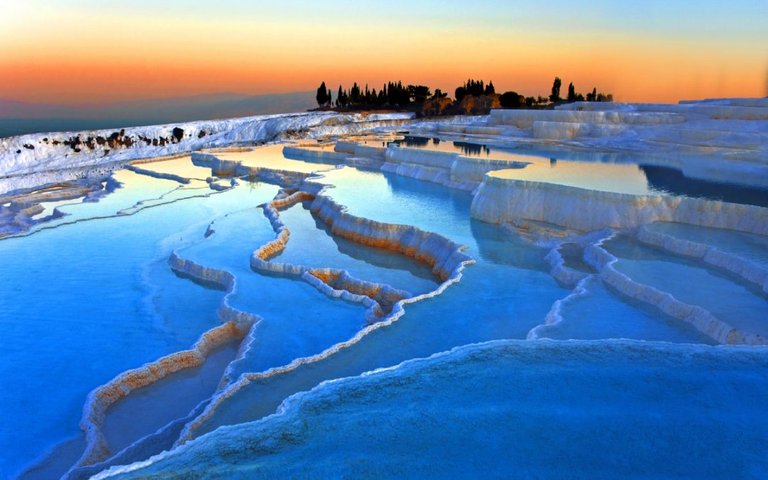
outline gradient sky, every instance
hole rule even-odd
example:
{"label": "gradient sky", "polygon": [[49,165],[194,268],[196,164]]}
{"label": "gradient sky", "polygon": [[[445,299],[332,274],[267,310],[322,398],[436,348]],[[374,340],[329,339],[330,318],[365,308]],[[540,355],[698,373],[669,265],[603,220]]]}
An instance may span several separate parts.
{"label": "gradient sky", "polygon": [[366,82],[377,88],[388,78],[430,85],[450,92],[469,76],[493,81],[499,91],[514,90],[526,95],[547,95],[555,74],[584,92],[595,86],[620,100],[673,102],[685,98],[768,95],[768,1],[764,0],[602,0],[438,1],[286,0],[266,2],[254,0],[143,0],[108,2],[101,0],[0,0],[0,98],[39,103],[78,104],[227,92],[261,94],[312,90],[324,79],[335,91],[339,83]]}

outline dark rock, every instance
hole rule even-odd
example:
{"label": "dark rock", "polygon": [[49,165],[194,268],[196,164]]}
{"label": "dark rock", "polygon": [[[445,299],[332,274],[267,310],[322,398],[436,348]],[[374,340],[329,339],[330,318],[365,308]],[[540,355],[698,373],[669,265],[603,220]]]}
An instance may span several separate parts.
{"label": "dark rock", "polygon": [[23,147],[30,150],[34,150],[34,145],[28,144],[24,144]]}
{"label": "dark rock", "polygon": [[175,127],[172,132],[173,138],[175,139],[175,143],[177,143],[181,141],[183,137],[184,133],[184,130],[178,127]]}
{"label": "dark rock", "polygon": [[206,136],[206,132],[203,130],[201,130],[198,134],[198,138],[202,138]]}

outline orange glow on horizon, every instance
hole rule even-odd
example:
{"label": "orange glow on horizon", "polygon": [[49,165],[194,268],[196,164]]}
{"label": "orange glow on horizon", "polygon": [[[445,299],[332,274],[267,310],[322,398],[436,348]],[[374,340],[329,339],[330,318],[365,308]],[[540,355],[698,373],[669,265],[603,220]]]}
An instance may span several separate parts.
{"label": "orange glow on horizon", "polygon": [[[587,31],[562,33],[521,28],[508,30],[470,26],[461,31],[438,24],[387,26],[385,46],[370,30],[370,25],[339,21],[320,23],[295,18],[284,23],[213,19],[157,18],[124,13],[82,12],[56,12],[13,4],[20,22],[0,21],[0,98],[27,102],[68,105],[216,93],[262,94],[313,91],[322,80],[335,92],[339,84],[350,86],[353,81],[379,89],[385,81],[396,80],[438,88],[452,95],[454,89],[469,77],[493,81],[498,92],[514,90],[523,95],[548,96],[554,76],[562,77],[564,93],[570,81],[584,94],[596,86],[600,92],[613,93],[618,101],[674,102],[683,99],[725,96],[763,96],[768,94],[766,56],[716,39],[657,39],[632,33],[612,32],[610,37]],[[23,28],[26,21],[38,25],[34,31]]]}

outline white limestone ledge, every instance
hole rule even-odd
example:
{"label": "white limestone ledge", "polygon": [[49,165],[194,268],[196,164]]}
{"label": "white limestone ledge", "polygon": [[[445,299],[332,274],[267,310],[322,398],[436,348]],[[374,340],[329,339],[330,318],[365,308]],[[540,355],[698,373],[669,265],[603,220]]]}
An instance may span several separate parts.
{"label": "white limestone ledge", "polygon": [[388,147],[385,154],[385,161],[380,170],[400,175],[439,184],[460,190],[473,191],[480,185],[486,173],[495,170],[515,168],[523,168],[528,163],[515,161],[498,159],[474,158],[463,156],[458,153],[399,147]]}
{"label": "white limestone ledge", "polygon": [[645,125],[665,125],[682,123],[686,121],[686,117],[678,113],[663,112],[657,111],[640,113],[631,111],[610,111],[562,110],[521,110],[492,110],[488,120],[488,126],[510,125],[527,130],[533,129],[535,122],[551,122],[581,124]]}
{"label": "white limestone ledge", "polygon": [[313,268],[305,271],[302,275],[303,279],[323,293],[330,297],[363,304],[366,308],[366,319],[369,325],[374,323],[391,314],[397,303],[413,296],[410,292],[397,289],[385,284],[364,281],[354,277],[344,270],[329,268]]}
{"label": "white limestone ledge", "polygon": [[347,154],[334,151],[291,146],[285,146],[283,149],[283,156],[288,159],[300,160],[306,162],[336,165],[342,164],[350,156]]}
{"label": "white limestone ledge", "polygon": [[387,149],[386,147],[373,146],[365,145],[349,141],[337,141],[334,147],[334,151],[345,154],[348,156],[357,157],[366,157],[383,161],[384,160]]}
{"label": "white limestone ledge", "polygon": [[204,333],[191,349],[171,354],[139,368],[124,372],[108,383],[97,388],[89,394],[84,407],[80,428],[84,431],[86,438],[86,450],[73,468],[77,468],[106,460],[113,454],[102,429],[109,408],[117,402],[129,396],[133,391],[146,387],[182,370],[199,367],[204,363],[208,355],[217,348],[231,342],[242,340],[248,329],[233,322],[229,321]]}
{"label": "white limestone ledge", "polygon": [[170,173],[158,172],[148,169],[143,168],[133,164],[129,164],[124,168],[140,175],[148,176],[153,178],[170,180],[178,183],[185,184],[189,184],[191,179],[173,174]]}
{"label": "white limestone ledge", "polygon": [[291,233],[280,218],[279,210],[288,208],[300,202],[314,200],[316,195],[305,191],[297,191],[287,196],[283,190],[273,201],[263,206],[264,212],[276,234],[275,239],[260,247],[252,254],[250,262],[253,271],[300,278],[330,297],[361,304],[366,308],[366,321],[373,323],[390,314],[398,301],[412,297],[412,293],[396,289],[388,285],[363,281],[352,276],[344,270],[328,268],[313,268],[303,265],[276,262],[270,259],[278,255],[285,249]]}
{"label": "white limestone ledge", "polygon": [[679,222],[702,226],[728,229],[755,234],[768,235],[768,208],[687,197],[660,195],[635,195],[591,190],[555,184],[501,178],[487,174],[473,200],[471,207],[471,217],[491,223],[507,223],[523,219],[545,222],[584,231],[592,231],[606,228],[625,229],[637,228],[641,225],[657,221]]}
{"label": "white limestone ledge", "polygon": [[[247,372],[214,396],[201,415],[186,425],[175,446],[181,445],[195,438],[200,430],[214,417],[219,407],[229,402],[252,383],[293,371],[302,366],[322,361],[340,351],[355,345],[373,331],[390,326],[404,315],[406,305],[439,296],[450,286],[460,281],[464,269],[475,261],[463,252],[465,248],[437,234],[426,232],[411,226],[387,224],[353,216],[346,212],[345,207],[322,195],[327,186],[307,180],[302,186],[303,192],[297,192],[289,196],[280,196],[282,207],[293,201],[299,202],[309,192],[316,197],[311,206],[312,210],[330,226],[332,233],[367,245],[391,249],[428,263],[443,281],[434,291],[395,301],[402,292],[379,285],[360,281],[338,271],[321,269],[307,270],[301,274],[303,279],[332,295],[346,295],[351,300],[371,294],[385,301],[394,301],[391,312],[379,321],[371,322],[351,339],[338,343],[318,354],[293,360],[290,364],[260,372]],[[276,231],[278,243],[286,241],[290,233],[280,234],[285,227],[279,220],[279,214],[274,206],[266,205],[265,212],[275,210],[268,215]],[[260,252],[266,255],[277,250],[277,246]],[[251,259],[265,260],[255,252]],[[369,288],[379,289],[377,293],[370,293]],[[352,293],[350,289],[367,294]],[[334,286],[343,288],[338,290]]]}
{"label": "white limestone ledge", "polygon": [[603,248],[601,241],[587,247],[584,252],[585,260],[597,270],[602,281],[624,296],[646,304],[673,318],[691,325],[704,335],[722,344],[768,345],[768,339],[760,335],[739,330],[714,316],[711,312],[699,306],[692,305],[682,302],[670,294],[659,290],[651,286],[634,281],[628,276],[618,271],[613,265],[619,260]]}
{"label": "white limestone ledge", "polygon": [[544,257],[550,265],[550,274],[562,285],[567,287],[574,288],[585,278],[591,274],[576,270],[567,266],[558,246],[554,248]]}
{"label": "white limestone ledge", "polygon": [[545,317],[544,322],[531,329],[526,336],[526,340],[538,340],[544,335],[547,330],[561,323],[564,319],[562,315],[562,310],[564,306],[584,296],[589,292],[586,286],[587,282],[595,276],[593,274],[587,275],[585,274],[576,284],[573,291],[564,298],[556,300]]}
{"label": "white limestone ledge", "polygon": [[436,276],[443,282],[453,276],[461,264],[470,260],[469,256],[463,253],[464,247],[438,234],[424,231],[416,227],[405,225],[387,224],[352,215],[347,212],[345,207],[337,203],[329,197],[318,194],[309,209],[330,227],[331,233],[364,245],[395,251],[429,265]]}
{"label": "white limestone ledge", "polygon": [[670,253],[695,259],[734,275],[742,280],[751,284],[758,288],[764,295],[768,295],[768,269],[744,257],[723,251],[714,246],[679,238],[669,234],[653,231],[643,226],[638,230],[637,237],[640,242],[652,246]]}
{"label": "white limestone ledge", "polygon": [[[254,167],[242,165],[241,161],[229,160],[224,160],[212,154],[202,153],[192,153],[192,162],[194,165],[211,169],[213,175],[219,177],[238,177],[257,178],[266,182],[285,187],[295,187],[300,184],[303,180],[310,176],[310,174],[301,172],[263,167]],[[214,184],[210,184],[212,189]]]}
{"label": "white limestone ledge", "polygon": [[294,359],[289,365],[272,368],[263,372],[251,372],[243,373],[236,382],[231,383],[223,390],[216,394],[200,415],[185,426],[175,445],[177,447],[184,444],[198,436],[198,432],[213,418],[220,407],[235,398],[252,383],[288,373],[301,367],[322,361],[341,351],[356,345],[369,334],[379,329],[389,327],[400,319],[405,313],[405,305],[414,303],[441,295],[447,288],[461,280],[463,269],[475,262],[467,256],[466,260],[458,264],[450,277],[438,286],[434,291],[401,300],[394,305],[391,313],[382,320],[368,325],[348,340],[336,344],[321,353],[312,356]]}
{"label": "white limestone ledge", "polygon": [[768,102],[763,98],[734,98],[732,99],[722,99],[687,101],[682,101],[677,104],[629,103],[577,102],[558,106],[556,111],[579,111],[585,113],[596,113],[607,110],[620,111],[627,113],[635,112],[640,114],[659,113],[680,115],[689,120],[695,120],[699,118],[704,118],[716,120],[768,120]]}

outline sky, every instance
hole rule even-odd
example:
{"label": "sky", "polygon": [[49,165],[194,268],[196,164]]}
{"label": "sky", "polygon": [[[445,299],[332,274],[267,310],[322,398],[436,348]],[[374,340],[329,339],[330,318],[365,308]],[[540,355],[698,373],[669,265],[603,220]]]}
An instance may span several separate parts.
{"label": "sky", "polygon": [[389,79],[451,91],[469,77],[493,82],[499,92],[513,90],[525,95],[548,95],[554,76],[563,78],[563,92],[570,81],[582,93],[596,87],[622,101],[673,102],[683,99],[737,96],[752,97],[768,95],[768,0],[595,0],[441,1],[393,0],[285,0],[275,1],[241,0],[145,0],[123,1],[89,0],[0,0],[0,99],[37,103],[76,105],[221,93],[256,95],[314,90],[324,80],[333,90],[356,81],[376,88]]}

